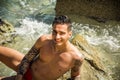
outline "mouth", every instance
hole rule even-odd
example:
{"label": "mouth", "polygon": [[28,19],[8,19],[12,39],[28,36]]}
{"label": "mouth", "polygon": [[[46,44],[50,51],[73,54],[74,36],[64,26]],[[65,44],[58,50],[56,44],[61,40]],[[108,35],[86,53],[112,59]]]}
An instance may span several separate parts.
{"label": "mouth", "polygon": [[55,41],[56,43],[60,43],[62,41]]}
{"label": "mouth", "polygon": [[56,43],[60,43],[62,41],[60,40],[55,40]]}

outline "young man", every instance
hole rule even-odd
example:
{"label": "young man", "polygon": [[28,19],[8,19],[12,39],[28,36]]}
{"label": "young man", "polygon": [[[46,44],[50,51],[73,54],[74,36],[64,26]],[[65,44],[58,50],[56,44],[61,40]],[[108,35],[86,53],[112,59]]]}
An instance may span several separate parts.
{"label": "young man", "polygon": [[56,80],[65,73],[69,70],[71,69],[71,79],[69,80],[79,80],[80,78],[80,67],[83,61],[83,57],[81,53],[79,51],[74,45],[69,42],[69,38],[72,36],[71,23],[70,19],[66,16],[56,16],[54,20],[52,26],[52,34],[46,35],[41,36],[36,42],[32,48],[30,50],[25,56],[21,62],[16,78],[16,80]]}

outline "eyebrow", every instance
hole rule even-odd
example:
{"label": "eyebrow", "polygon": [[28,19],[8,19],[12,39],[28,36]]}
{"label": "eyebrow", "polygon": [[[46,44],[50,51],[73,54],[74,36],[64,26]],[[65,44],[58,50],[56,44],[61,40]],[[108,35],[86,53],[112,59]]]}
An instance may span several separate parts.
{"label": "eyebrow", "polygon": [[[67,33],[66,32],[62,31],[59,31],[59,32],[63,33]],[[53,30],[53,32],[57,32],[56,30]]]}

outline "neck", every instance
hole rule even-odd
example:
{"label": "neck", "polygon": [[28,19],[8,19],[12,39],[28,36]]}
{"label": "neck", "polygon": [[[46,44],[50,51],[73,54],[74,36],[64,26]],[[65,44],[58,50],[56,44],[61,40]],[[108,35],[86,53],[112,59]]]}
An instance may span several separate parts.
{"label": "neck", "polygon": [[55,52],[62,52],[66,51],[67,46],[69,42],[66,42],[66,44],[60,45],[56,45],[54,46]]}

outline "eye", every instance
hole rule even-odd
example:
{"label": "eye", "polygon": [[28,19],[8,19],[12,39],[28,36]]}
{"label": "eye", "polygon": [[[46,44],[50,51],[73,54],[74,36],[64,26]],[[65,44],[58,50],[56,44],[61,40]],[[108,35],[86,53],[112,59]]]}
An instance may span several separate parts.
{"label": "eye", "polygon": [[56,34],[58,33],[54,30],[53,29],[52,34]]}
{"label": "eye", "polygon": [[66,33],[64,32],[60,32],[60,35],[64,35]]}

